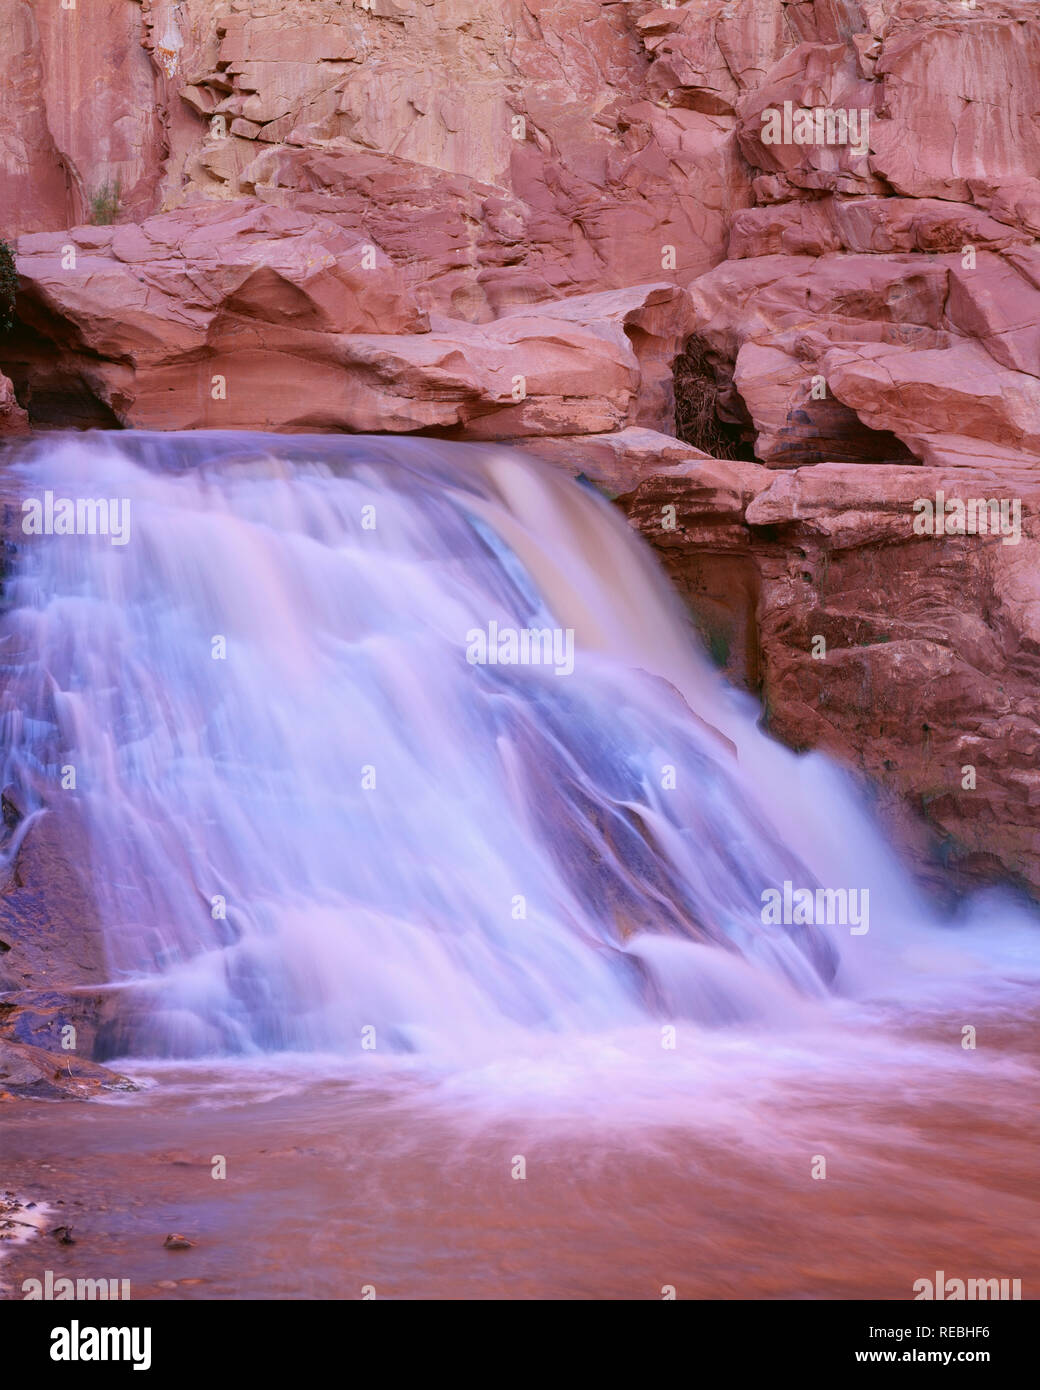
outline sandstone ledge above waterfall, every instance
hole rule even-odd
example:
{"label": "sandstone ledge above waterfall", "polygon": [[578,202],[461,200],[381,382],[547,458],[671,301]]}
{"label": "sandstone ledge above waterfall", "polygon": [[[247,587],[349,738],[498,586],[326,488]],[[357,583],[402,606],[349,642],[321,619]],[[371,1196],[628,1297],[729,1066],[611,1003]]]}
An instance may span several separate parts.
{"label": "sandstone ledge above waterfall", "polygon": [[22,236],[19,242],[19,325],[3,345],[3,360],[35,424],[110,424],[151,429],[244,428],[361,432],[438,430],[469,438],[612,431],[630,424],[671,425],[671,364],[680,349],[689,306],[679,286],[661,283],[555,300],[509,311],[491,322],[476,324],[417,311],[388,258],[328,220],[245,201],[183,209],[134,224]]}

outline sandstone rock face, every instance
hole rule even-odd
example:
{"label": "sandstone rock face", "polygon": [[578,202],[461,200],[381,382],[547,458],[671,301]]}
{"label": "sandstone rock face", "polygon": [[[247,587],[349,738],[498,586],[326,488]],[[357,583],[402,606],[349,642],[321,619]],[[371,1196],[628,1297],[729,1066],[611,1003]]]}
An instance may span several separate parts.
{"label": "sandstone rock face", "polygon": [[42,812],[20,807],[10,788],[0,798],[0,1095],[12,1091],[39,1097],[88,1097],[102,1088],[129,1086],[124,1079],[90,1062],[100,1030],[119,1014],[119,991],[109,987],[102,934],[89,883],[86,840],[73,804],[64,799]]}
{"label": "sandstone rock face", "polygon": [[[38,0],[2,0],[10,41],[0,56],[0,202],[21,278],[15,330],[0,336],[0,434],[46,425],[422,432],[518,442],[617,497],[661,552],[720,663],[766,699],[770,726],[797,746],[825,746],[862,768],[920,856],[975,876],[1007,874],[1040,888],[1037,794],[1035,523],[1040,454],[1040,23],[1033,0],[705,0],[669,6],[587,0],[205,0],[100,0],[71,12]],[[1019,505],[1019,536],[914,532],[915,503],[937,497]],[[675,506],[679,525],[662,529],[662,508]]]}
{"label": "sandstone rock face", "polygon": [[141,7],[132,0],[96,0],[70,8],[37,0],[4,0],[1,9],[5,41],[0,88],[0,205],[3,209],[3,235],[63,228],[89,219],[96,205],[116,195],[123,217],[140,216],[154,207],[164,152],[163,124],[155,101],[152,65],[142,45]]}
{"label": "sandstone rock face", "polygon": [[[333,0],[244,5],[191,0],[180,6],[184,41],[175,78],[160,76],[157,94],[171,143],[161,194],[164,207],[200,196],[232,198],[249,193],[271,202],[323,210],[365,228],[400,263],[414,267],[414,285],[422,306],[479,321],[514,303],[660,279],[664,246],[677,247],[685,278],[708,268],[719,258],[730,208],[749,202],[749,177],[738,156],[735,121],[656,105],[643,89],[648,60],[628,6],[585,0],[471,0],[437,8],[410,0],[351,6]],[[145,5],[153,54],[160,7]]]}
{"label": "sandstone rock face", "polygon": [[516,441],[529,453],[545,459],[576,476],[583,477],[594,483],[601,491],[612,497],[628,492],[645,479],[666,476],[677,470],[684,479],[690,478],[690,465],[696,463],[711,466],[728,475],[731,465],[713,459],[709,454],[672,436],[655,430],[632,426],[611,433],[592,436],[541,436]]}
{"label": "sandstone rock face", "polygon": [[[823,747],[868,773],[881,809],[938,884],[1008,873],[1035,890],[1040,888],[1039,774],[1036,763],[1040,691],[1040,473],[965,466],[943,469],[825,463],[779,474],[748,463],[724,484],[711,476],[718,464],[692,466],[685,481],[675,473],[647,478],[623,500],[631,518],[655,544],[712,649],[732,678],[762,692],[769,728],[795,748]],[[948,509],[959,498],[971,503],[981,499],[1005,504],[1006,532],[937,535],[914,530],[921,503],[939,495]],[[678,509],[674,530],[661,526],[668,503]]]}
{"label": "sandstone rock face", "polygon": [[330,219],[246,201],[187,208],[132,224],[26,236],[20,241],[20,327],[5,349],[10,372],[37,423],[62,422],[74,377],[77,399],[92,399],[99,423],[109,418],[127,427],[166,429],[203,428],[339,429],[354,432],[449,430],[468,438],[604,432],[635,424],[668,427],[672,408],[670,365],[681,345],[688,309],[684,291],[667,283],[554,301],[512,311],[485,325],[427,315],[416,308],[390,259]]}
{"label": "sandstone rock face", "polygon": [[0,375],[0,438],[27,433],[29,430],[28,415],[18,404],[13,385],[8,378]]}
{"label": "sandstone rock face", "polygon": [[1040,138],[1033,105],[1040,66],[1040,35],[1028,5],[977,6],[973,24],[910,26],[891,35],[879,54],[874,69],[880,85],[879,120],[871,167],[899,193],[970,201],[972,180],[995,181],[998,185],[1037,175]]}
{"label": "sandstone rock face", "polygon": [[772,255],[726,262],[691,286],[691,299],[719,379],[734,408],[747,415],[754,429],[756,455],[776,467],[819,461],[896,461],[913,457],[929,461],[976,452],[1027,468],[1037,448],[1040,357],[1031,311],[1040,305],[1030,272],[1035,273],[1032,249],[1017,245],[1004,255],[978,251],[969,243],[962,255],[828,253],[811,258]]}

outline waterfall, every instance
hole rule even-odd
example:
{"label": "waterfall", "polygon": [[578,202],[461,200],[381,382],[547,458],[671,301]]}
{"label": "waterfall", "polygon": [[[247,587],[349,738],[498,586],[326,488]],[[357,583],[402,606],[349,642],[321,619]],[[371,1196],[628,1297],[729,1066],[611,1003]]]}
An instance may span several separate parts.
{"label": "waterfall", "polygon": [[[922,904],[837,773],[820,758],[796,758],[759,731],[752,702],[728,689],[707,661],[649,551],[605,499],[514,450],[408,438],[125,433],[34,440],[9,469],[23,503],[0,638],[4,777],[31,816],[76,814],[86,831],[90,873],[119,1010],[101,1040],[101,1053],[192,1057],[258,1051],[380,1049],[468,1054],[534,1031],[567,1034],[683,1017],[723,1025],[857,991]],[[870,892],[869,931],[841,922],[770,920],[762,902],[794,889]]]}

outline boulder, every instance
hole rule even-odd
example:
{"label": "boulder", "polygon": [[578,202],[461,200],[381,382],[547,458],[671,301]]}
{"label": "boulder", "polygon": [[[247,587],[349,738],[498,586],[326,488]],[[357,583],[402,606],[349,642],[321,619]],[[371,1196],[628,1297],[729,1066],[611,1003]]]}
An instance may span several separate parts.
{"label": "boulder", "polygon": [[141,224],[22,237],[19,246],[21,330],[8,350],[9,369],[35,420],[46,424],[51,401],[67,392],[69,377],[77,378],[77,394],[124,426],[155,429],[254,428],[364,432],[437,430],[472,439],[610,431],[630,424],[657,427],[671,422],[671,363],[680,348],[687,308],[682,290],[665,283],[514,308],[486,325],[436,315],[433,321],[416,310],[385,255],[328,219],[244,200],[164,213]]}
{"label": "boulder", "polygon": [[655,430],[632,426],[614,432],[589,436],[541,436],[512,441],[522,445],[525,451],[550,462],[575,476],[587,479],[610,497],[630,492],[647,477],[657,477],[675,472],[687,478],[689,465],[707,465],[717,463],[707,453],[674,437]]}
{"label": "boulder", "polygon": [[972,180],[987,179],[999,182],[1035,178],[1040,156],[1040,132],[1034,115],[1040,105],[1040,33],[1032,6],[1016,4],[994,6],[992,16],[983,8],[954,10],[952,22],[914,25],[885,39],[875,69],[880,86],[878,119],[873,128],[871,168],[900,194],[970,202]]}
{"label": "boulder", "polygon": [[125,1077],[99,1064],[38,1048],[15,1043],[0,1037],[0,1099],[22,1096],[37,1099],[89,1099],[103,1091],[133,1091],[139,1088]]}
{"label": "boulder", "polygon": [[19,435],[29,431],[28,414],[18,405],[13,385],[8,378],[0,374],[0,438]]}

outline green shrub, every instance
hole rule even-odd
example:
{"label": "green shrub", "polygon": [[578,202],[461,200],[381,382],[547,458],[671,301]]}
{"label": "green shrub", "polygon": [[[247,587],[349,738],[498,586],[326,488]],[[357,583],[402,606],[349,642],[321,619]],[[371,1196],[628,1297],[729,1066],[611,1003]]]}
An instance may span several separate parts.
{"label": "green shrub", "polygon": [[93,225],[109,225],[114,223],[118,214],[121,195],[121,180],[117,179],[113,186],[107,181],[100,186],[90,198],[92,212],[91,221]]}
{"label": "green shrub", "polygon": [[18,275],[16,270],[13,252],[6,241],[0,241],[0,331],[9,331],[14,325],[14,306],[18,285]]}

